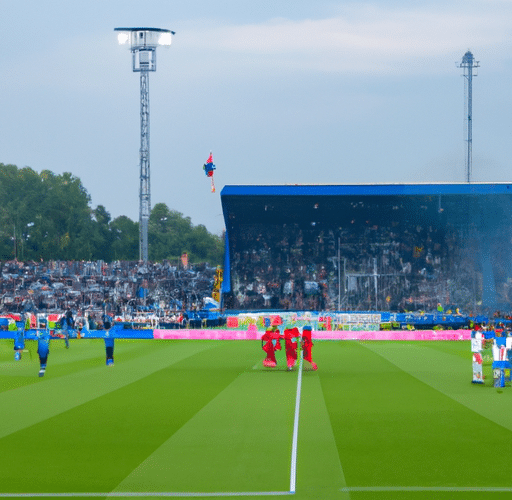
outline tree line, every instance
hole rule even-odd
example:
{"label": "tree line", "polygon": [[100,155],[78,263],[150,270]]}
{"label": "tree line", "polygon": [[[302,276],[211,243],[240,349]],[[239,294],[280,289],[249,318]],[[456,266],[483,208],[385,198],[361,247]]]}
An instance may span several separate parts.
{"label": "tree line", "polygon": [[[109,262],[116,260],[139,260],[139,224],[126,216],[120,216],[113,219],[103,204],[92,209],[90,196],[79,178],[68,172],[58,175],[46,169],[39,173],[28,167],[22,168],[0,163],[0,260],[103,260]],[[222,264],[223,248],[223,238],[208,232],[204,225],[193,226],[190,218],[175,210],[171,210],[163,203],[158,203],[153,208],[150,215],[148,235],[149,245],[149,260],[155,262],[166,260],[176,262],[186,252],[190,263],[208,262],[212,265]]]}

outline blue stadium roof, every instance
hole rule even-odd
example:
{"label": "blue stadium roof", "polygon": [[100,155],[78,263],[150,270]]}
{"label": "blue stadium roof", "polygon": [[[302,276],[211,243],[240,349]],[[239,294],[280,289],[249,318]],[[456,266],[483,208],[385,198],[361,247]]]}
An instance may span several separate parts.
{"label": "blue stadium roof", "polygon": [[315,225],[321,223],[342,225],[357,218],[362,218],[366,221],[372,220],[376,224],[381,224],[401,213],[408,219],[421,219],[427,213],[442,225],[447,222],[435,214],[450,214],[450,219],[454,224],[465,223],[470,213],[476,214],[482,210],[477,206],[484,205],[496,211],[500,205],[509,215],[512,211],[512,183],[419,183],[415,184],[361,184],[339,185],[228,185],[221,190],[221,200],[226,227],[228,234],[233,225],[257,223],[270,224],[297,223]]}
{"label": "blue stadium roof", "polygon": [[221,196],[322,196],[336,196],[353,195],[358,196],[371,195],[375,196],[418,195],[451,195],[455,194],[472,195],[501,194],[512,194],[512,183],[435,183],[427,184],[360,184],[338,185],[301,185],[297,184],[283,185],[226,185],[221,192]]}

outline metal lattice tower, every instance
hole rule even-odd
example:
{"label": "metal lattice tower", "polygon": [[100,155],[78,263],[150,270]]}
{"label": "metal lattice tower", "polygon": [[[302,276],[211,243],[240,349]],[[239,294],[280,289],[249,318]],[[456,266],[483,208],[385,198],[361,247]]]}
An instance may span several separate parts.
{"label": "metal lattice tower", "polygon": [[140,148],[139,152],[140,164],[139,218],[139,258],[145,265],[148,261],[149,248],[148,241],[148,231],[151,208],[150,179],[150,149],[149,82],[149,71],[156,71],[156,47],[160,45],[169,46],[172,40],[173,31],[165,29],[153,28],[116,28],[118,35],[118,40],[120,44],[130,43],[132,55],[132,68],[134,72],[140,72]]}
{"label": "metal lattice tower", "polygon": [[140,148],[139,152],[140,160],[140,179],[139,202],[139,222],[140,226],[139,237],[139,251],[140,259],[146,264],[148,260],[148,235],[149,219],[151,208],[150,179],[150,152],[149,147],[150,141],[149,118],[149,76],[148,71],[141,71],[140,76]]}
{"label": "metal lattice tower", "polygon": [[479,67],[479,61],[475,61],[472,53],[468,50],[464,55],[461,62],[458,67],[463,69],[463,75],[465,79],[465,131],[467,134],[467,148],[465,160],[466,178],[466,182],[470,183],[472,174],[472,82],[473,76],[477,76],[477,73],[474,73],[474,69]]}

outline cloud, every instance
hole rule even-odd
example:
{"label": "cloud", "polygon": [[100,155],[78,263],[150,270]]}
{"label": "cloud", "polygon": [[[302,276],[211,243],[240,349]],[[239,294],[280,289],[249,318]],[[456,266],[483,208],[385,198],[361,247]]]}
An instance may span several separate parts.
{"label": "cloud", "polygon": [[[250,65],[261,64],[284,68],[330,72],[361,73],[361,72],[415,74],[452,72],[456,59],[470,47],[477,59],[484,57],[499,60],[498,52],[505,47],[509,50],[511,3],[502,1],[467,2],[458,7],[431,6],[396,8],[388,8],[371,4],[352,4],[331,18],[298,20],[276,19],[256,24],[232,25],[221,25],[210,22],[199,28],[187,29],[177,36],[182,40],[176,42],[192,49],[204,51],[208,56],[244,60]],[[444,61],[446,67],[440,66],[440,60]]]}

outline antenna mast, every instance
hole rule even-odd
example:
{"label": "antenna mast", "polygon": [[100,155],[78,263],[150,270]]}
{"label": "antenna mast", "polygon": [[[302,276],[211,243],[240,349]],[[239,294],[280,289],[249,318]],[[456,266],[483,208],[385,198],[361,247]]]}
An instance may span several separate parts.
{"label": "antenna mast", "polygon": [[472,173],[472,82],[473,76],[477,76],[476,71],[474,74],[474,68],[479,68],[479,61],[475,61],[472,53],[468,50],[464,55],[461,62],[458,67],[463,69],[463,75],[465,79],[465,130],[467,133],[467,149],[465,161],[466,177],[466,182],[470,184]]}

